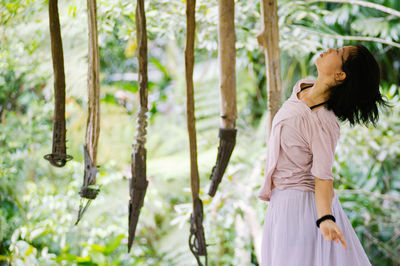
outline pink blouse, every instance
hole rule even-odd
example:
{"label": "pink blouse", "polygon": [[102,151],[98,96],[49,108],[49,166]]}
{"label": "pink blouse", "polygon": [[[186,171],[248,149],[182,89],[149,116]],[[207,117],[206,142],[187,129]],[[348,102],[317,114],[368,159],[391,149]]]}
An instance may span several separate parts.
{"label": "pink blouse", "polygon": [[297,93],[301,90],[300,85],[303,83],[312,84],[316,81],[312,79],[301,79],[295,84],[291,96],[283,104],[273,119],[271,133],[267,145],[267,153],[266,166],[264,174],[265,180],[258,194],[258,198],[265,201],[270,201],[272,180],[275,186],[282,189],[289,188],[297,189],[307,191],[314,191],[315,182],[314,177],[333,180],[332,167],[334,160],[335,150],[340,134],[340,126],[336,117],[333,111],[327,110],[325,106],[312,110],[301,100],[297,97]]}

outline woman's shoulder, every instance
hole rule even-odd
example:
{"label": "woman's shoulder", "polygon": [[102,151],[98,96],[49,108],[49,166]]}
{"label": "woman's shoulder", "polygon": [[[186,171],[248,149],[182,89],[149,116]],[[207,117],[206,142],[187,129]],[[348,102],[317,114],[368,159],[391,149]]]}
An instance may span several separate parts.
{"label": "woman's shoulder", "polygon": [[334,132],[334,134],[340,134],[340,125],[338,120],[336,116],[333,111],[329,110],[325,107],[318,110],[310,112],[305,110],[304,108],[297,108],[289,118],[285,122],[293,127],[300,129],[305,132],[316,132],[321,130],[326,131]]}

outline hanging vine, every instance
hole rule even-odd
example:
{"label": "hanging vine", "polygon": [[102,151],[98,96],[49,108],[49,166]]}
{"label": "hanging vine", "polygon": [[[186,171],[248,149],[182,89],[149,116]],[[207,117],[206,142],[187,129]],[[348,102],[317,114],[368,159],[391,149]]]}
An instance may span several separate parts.
{"label": "hanging vine", "polygon": [[200,258],[200,256],[205,256],[205,262],[207,266],[207,253],[204,233],[204,229],[202,224],[203,218],[203,205],[201,200],[199,197],[199,177],[197,159],[197,151],[196,134],[194,108],[193,70],[194,66],[194,48],[195,26],[195,10],[196,0],[188,0],[186,12],[187,20],[187,35],[185,51],[185,69],[186,79],[187,101],[186,99],[187,123],[190,147],[191,177],[191,186],[193,205],[193,212],[190,219],[191,223],[189,241],[189,248],[196,258],[199,265],[202,265]]}
{"label": "hanging vine", "polygon": [[54,97],[55,101],[53,129],[53,134],[52,153],[44,156],[44,158],[50,162],[53,166],[60,167],[65,166],[66,162],[72,159],[72,156],[66,154],[66,130],[65,107],[65,80],[64,63],[62,41],[58,9],[58,4],[57,0],[49,0],[49,23],[51,42],[52,61],[53,65],[54,79]]}

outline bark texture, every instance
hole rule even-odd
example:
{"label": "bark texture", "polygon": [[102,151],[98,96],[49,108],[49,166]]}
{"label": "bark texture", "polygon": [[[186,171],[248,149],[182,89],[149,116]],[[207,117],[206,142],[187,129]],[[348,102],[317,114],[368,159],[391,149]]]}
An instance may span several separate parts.
{"label": "bark texture", "polygon": [[235,128],[235,122],[237,117],[236,100],[236,76],[235,72],[236,58],[236,52],[235,45],[236,41],[234,19],[234,0],[220,0],[219,3],[218,43],[218,53],[220,77],[220,83],[221,111],[221,128]]}
{"label": "bark texture", "polygon": [[257,37],[259,44],[264,48],[266,65],[267,89],[268,104],[267,123],[267,134],[269,137],[271,131],[272,121],[275,115],[279,109],[281,104],[281,85],[280,62],[279,39],[279,33],[277,9],[277,0],[261,0],[262,30]]}
{"label": "bark texture", "polygon": [[53,128],[53,135],[52,154],[48,154],[44,156],[53,166],[59,167],[63,167],[68,160],[72,159],[72,157],[66,154],[66,130],[65,107],[65,82],[64,63],[62,41],[58,9],[58,4],[57,0],[49,0],[49,23],[51,43],[52,60],[54,76],[54,94],[55,102]]}
{"label": "bark texture", "polygon": [[189,137],[190,151],[191,177],[191,184],[192,196],[193,200],[198,198],[199,190],[199,178],[197,158],[197,145],[196,136],[195,117],[194,112],[195,108],[194,99],[193,74],[194,64],[194,49],[195,27],[195,0],[188,0],[186,13],[187,17],[187,31],[185,51],[185,71],[186,83],[187,97],[186,101],[187,123]]}

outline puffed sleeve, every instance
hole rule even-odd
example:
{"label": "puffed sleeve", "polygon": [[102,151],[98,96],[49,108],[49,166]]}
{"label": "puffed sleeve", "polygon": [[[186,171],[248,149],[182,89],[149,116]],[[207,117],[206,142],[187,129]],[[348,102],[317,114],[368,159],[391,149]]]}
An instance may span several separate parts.
{"label": "puffed sleeve", "polygon": [[340,127],[336,120],[335,122],[332,122],[320,124],[316,124],[312,131],[311,144],[310,146],[313,158],[311,170],[312,175],[318,178],[323,179],[333,180],[332,168],[335,157],[335,152],[338,140],[340,136]]}

